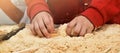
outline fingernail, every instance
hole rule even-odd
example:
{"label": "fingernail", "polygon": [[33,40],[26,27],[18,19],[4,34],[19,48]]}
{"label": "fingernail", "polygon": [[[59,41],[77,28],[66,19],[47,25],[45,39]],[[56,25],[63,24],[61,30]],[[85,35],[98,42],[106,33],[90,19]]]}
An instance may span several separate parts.
{"label": "fingernail", "polygon": [[46,37],[46,38],[50,38],[50,35],[49,35],[47,36]]}
{"label": "fingernail", "polygon": [[57,32],[54,30],[50,32],[52,33],[50,34],[55,33]]}

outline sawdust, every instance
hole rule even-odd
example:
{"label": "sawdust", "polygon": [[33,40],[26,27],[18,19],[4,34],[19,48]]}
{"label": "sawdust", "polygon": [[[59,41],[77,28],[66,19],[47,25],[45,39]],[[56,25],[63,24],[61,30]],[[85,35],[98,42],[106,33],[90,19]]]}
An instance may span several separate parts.
{"label": "sawdust", "polygon": [[[33,35],[30,30],[28,26],[24,29],[22,30],[14,36],[10,38],[10,39],[6,41],[0,42],[0,53],[120,53],[120,25],[116,24],[109,25],[105,25],[98,30],[94,31],[93,33],[89,33],[84,36],[86,37],[71,37],[67,36],[67,33],[66,35],[65,30],[67,25],[65,24],[63,25],[62,25],[57,29],[58,31],[57,30],[57,35],[53,37],[48,39],[44,38],[40,38]],[[7,26],[4,28],[9,27],[10,26],[8,26]],[[3,29],[1,28],[0,28],[1,31]],[[6,29],[8,30],[10,28]]]}

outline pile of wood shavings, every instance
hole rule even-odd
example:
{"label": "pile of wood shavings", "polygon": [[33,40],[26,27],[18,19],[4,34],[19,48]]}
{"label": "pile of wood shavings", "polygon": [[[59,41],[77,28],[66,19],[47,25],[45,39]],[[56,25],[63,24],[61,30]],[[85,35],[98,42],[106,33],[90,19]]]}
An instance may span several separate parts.
{"label": "pile of wood shavings", "polygon": [[70,37],[66,35],[65,30],[67,25],[65,24],[63,25],[61,25],[58,29],[58,33],[56,34],[59,34],[55,37],[47,39],[45,38],[40,38],[33,35],[30,30],[29,27],[26,27],[26,28],[22,30],[14,36],[9,39],[9,40],[1,42],[0,45],[0,53],[120,53],[120,25],[116,24],[109,25],[105,25],[98,30],[94,31],[93,33],[89,33],[84,36],[86,37]]}

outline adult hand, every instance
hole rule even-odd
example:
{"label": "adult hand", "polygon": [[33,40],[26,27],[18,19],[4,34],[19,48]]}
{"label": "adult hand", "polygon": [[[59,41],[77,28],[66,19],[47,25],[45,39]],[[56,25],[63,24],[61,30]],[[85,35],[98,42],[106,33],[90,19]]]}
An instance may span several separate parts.
{"label": "adult hand", "polygon": [[49,13],[47,12],[41,12],[37,14],[32,21],[30,25],[30,28],[33,33],[33,34],[37,35],[41,37],[44,37],[42,36],[49,38],[50,36],[50,32],[51,34],[54,30],[54,26],[53,19]]}
{"label": "adult hand", "polygon": [[66,31],[67,34],[71,36],[83,36],[87,33],[93,32],[92,31],[94,28],[93,24],[85,17],[83,16],[78,16],[76,17],[69,23],[68,24]]}

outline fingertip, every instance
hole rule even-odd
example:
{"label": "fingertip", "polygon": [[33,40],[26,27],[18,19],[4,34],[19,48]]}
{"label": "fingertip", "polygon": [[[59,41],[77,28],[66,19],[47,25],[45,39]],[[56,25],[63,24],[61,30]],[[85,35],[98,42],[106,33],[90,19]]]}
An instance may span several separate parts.
{"label": "fingertip", "polygon": [[55,33],[57,31],[54,29],[52,29],[50,33]]}
{"label": "fingertip", "polygon": [[69,37],[71,35],[69,31],[66,29],[66,33]]}
{"label": "fingertip", "polygon": [[74,24],[68,23],[66,30],[66,32],[70,37],[73,27],[74,29]]}
{"label": "fingertip", "polygon": [[84,36],[87,32],[87,28],[83,26],[82,26],[81,30],[79,34],[79,36]]}
{"label": "fingertip", "polygon": [[68,26],[67,24],[66,33],[69,34],[68,30],[69,30]]}
{"label": "fingertip", "polygon": [[49,33],[48,35],[47,33],[46,38],[50,38],[51,37]]}
{"label": "fingertip", "polygon": [[37,35],[36,34],[34,30],[32,23],[30,26],[30,29],[33,34],[33,35]]}
{"label": "fingertip", "polygon": [[87,32],[80,32],[79,36],[84,36],[86,33]]}
{"label": "fingertip", "polygon": [[51,25],[48,29],[49,32],[52,33],[55,31],[54,25]]}
{"label": "fingertip", "polygon": [[91,33],[92,31],[91,30],[87,30],[87,33]]}

